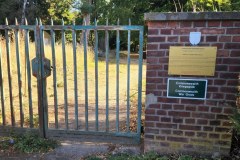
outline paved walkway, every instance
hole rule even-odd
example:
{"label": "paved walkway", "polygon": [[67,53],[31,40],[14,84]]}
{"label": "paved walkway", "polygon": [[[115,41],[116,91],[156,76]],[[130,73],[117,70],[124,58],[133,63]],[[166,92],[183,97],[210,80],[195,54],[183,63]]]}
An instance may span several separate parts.
{"label": "paved walkway", "polygon": [[141,152],[140,145],[123,145],[107,143],[81,142],[73,141],[69,141],[63,140],[65,141],[61,141],[61,146],[60,146],[54,150],[49,152],[50,153],[34,154],[29,155],[27,154],[3,155],[5,154],[1,153],[0,154],[0,159],[3,160],[80,160],[85,158],[83,157],[86,157],[94,155],[102,155],[110,153],[111,154],[123,153],[136,154],[140,154]]}

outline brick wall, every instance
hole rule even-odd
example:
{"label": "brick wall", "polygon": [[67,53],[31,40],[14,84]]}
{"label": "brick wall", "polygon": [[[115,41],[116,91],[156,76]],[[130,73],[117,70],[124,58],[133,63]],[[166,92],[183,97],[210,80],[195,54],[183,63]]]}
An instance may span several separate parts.
{"label": "brick wall", "polygon": [[[180,152],[213,154],[217,152],[224,155],[229,153],[231,144],[231,127],[229,118],[235,105],[239,71],[240,71],[240,13],[218,13],[153,13],[145,14],[145,18],[148,28],[147,55],[146,105],[145,118],[145,132],[144,147],[146,152],[152,150],[162,153],[171,153]],[[172,76],[168,75],[168,64],[169,46],[190,46],[189,37],[189,32],[201,32],[202,36],[199,46],[217,46],[217,54],[215,76]],[[208,79],[207,96],[206,100],[199,100],[167,98],[167,78],[175,78]]]}

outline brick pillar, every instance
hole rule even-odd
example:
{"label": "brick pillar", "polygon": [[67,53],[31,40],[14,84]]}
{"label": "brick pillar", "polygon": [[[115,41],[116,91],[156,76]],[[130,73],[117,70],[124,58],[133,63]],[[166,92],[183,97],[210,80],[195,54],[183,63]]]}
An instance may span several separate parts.
{"label": "brick pillar", "polygon": [[[148,28],[147,55],[147,69],[146,92],[145,130],[144,146],[145,152],[153,150],[162,153],[174,153],[178,152],[185,153],[200,153],[210,155],[218,152],[223,155],[229,154],[231,143],[231,126],[229,118],[235,105],[239,72],[240,70],[240,12],[226,13],[215,12],[209,13],[202,13],[151,13],[145,14],[145,18]],[[180,76],[182,75],[172,76],[168,75],[168,64],[169,46],[190,46],[189,37],[190,32],[202,32],[200,46],[217,46],[217,54],[215,76]],[[206,100],[198,100],[174,98],[167,98],[167,78],[175,78],[208,79],[207,94]]]}

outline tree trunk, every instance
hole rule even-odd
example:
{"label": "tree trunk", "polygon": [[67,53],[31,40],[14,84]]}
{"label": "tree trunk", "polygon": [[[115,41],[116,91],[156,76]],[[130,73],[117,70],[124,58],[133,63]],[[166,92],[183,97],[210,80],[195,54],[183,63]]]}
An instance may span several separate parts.
{"label": "tree trunk", "polygon": [[22,15],[21,21],[21,25],[23,25],[26,17],[25,14],[26,7],[27,1],[28,0],[24,0],[23,4]]}

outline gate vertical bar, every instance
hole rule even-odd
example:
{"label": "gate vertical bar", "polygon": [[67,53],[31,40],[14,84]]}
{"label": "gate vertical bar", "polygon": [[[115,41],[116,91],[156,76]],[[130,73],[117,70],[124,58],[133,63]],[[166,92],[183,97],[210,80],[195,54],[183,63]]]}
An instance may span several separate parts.
{"label": "gate vertical bar", "polygon": [[[32,84],[31,79],[31,68],[30,64],[29,51],[29,30],[27,29],[25,29],[25,51],[26,63],[27,67],[28,87],[29,109],[29,116],[30,124],[30,128],[33,128],[33,116],[32,101],[32,95],[31,82]],[[28,25],[26,18],[25,20],[25,25]]]}
{"label": "gate vertical bar", "polygon": [[2,53],[1,44],[0,47],[0,80],[1,94],[1,99],[2,113],[2,123],[4,127],[6,124],[5,108],[5,101],[4,86],[3,76],[2,63]]}
{"label": "gate vertical bar", "polygon": [[[95,40],[95,45],[94,49],[95,55],[95,104],[96,102],[95,107],[96,111],[95,112],[95,117],[96,121],[95,119],[96,123],[95,121],[96,131],[100,130],[99,129],[98,116],[98,34],[97,29],[95,28],[94,32]],[[95,27],[98,27],[97,26],[97,22],[95,18]]]}
{"label": "gate vertical bar", "polygon": [[[130,122],[130,115],[129,117],[130,113],[130,62],[131,64],[130,56],[130,52],[131,36],[131,32],[132,31],[128,30],[128,48],[127,63],[127,121],[126,119],[127,132],[129,132],[130,124],[129,126]],[[131,24],[131,22],[129,18],[129,27]]]}
{"label": "gate vertical bar", "polygon": [[[23,127],[24,117],[22,102],[22,83],[21,68],[20,56],[19,47],[19,29],[16,29],[15,32],[15,39],[16,55],[17,66],[18,78],[18,83],[19,99],[20,115],[20,122],[21,127]],[[15,19],[15,25],[18,25],[17,19]]]}
{"label": "gate vertical bar", "polygon": [[139,32],[139,65],[138,82],[138,114],[137,125],[138,123],[137,128],[138,139],[140,142],[141,132],[141,118],[142,106],[142,102],[141,104],[142,100],[142,72],[143,50],[143,28],[142,26]]}
{"label": "gate vertical bar", "polygon": [[[106,132],[110,131],[109,130],[109,34],[107,28],[105,31],[105,49],[106,65]],[[107,18],[106,26],[108,26],[108,20]]]}
{"label": "gate vertical bar", "polygon": [[38,60],[38,72],[37,76],[38,94],[38,108],[39,122],[39,126],[40,136],[46,138],[47,125],[46,124],[46,118],[44,112],[44,110],[47,106],[46,86],[46,78],[43,77],[43,60],[44,54],[42,51],[42,31],[41,22],[39,26],[37,21],[36,19],[35,37],[36,51],[36,56]]}
{"label": "gate vertical bar", "polygon": [[[58,129],[58,107],[57,92],[57,83],[56,68],[56,63],[55,48],[55,32],[51,27],[51,32],[50,30],[51,36],[51,42],[52,54],[52,58],[53,74],[53,80],[54,96],[54,102],[55,118],[55,128]],[[53,26],[53,21],[51,18],[51,26]]]}
{"label": "gate vertical bar", "polygon": [[75,95],[74,93],[75,97],[75,125],[76,125],[75,127],[77,131],[78,129],[78,87],[77,83],[78,85],[77,80],[78,80],[77,75],[77,62],[76,47],[76,31],[74,27],[75,27],[75,22],[73,22],[73,24],[72,29],[73,27],[72,33],[72,37],[73,53],[74,73],[74,89]]}
{"label": "gate vertical bar", "polygon": [[[63,70],[64,86],[64,101],[65,117],[65,126],[68,131],[69,126],[68,125],[68,101],[67,86],[67,73],[66,64],[67,66],[66,61],[66,56],[65,41],[65,31],[66,30],[62,29],[62,49],[63,65]],[[64,26],[64,22],[62,18],[62,26]]]}
{"label": "gate vertical bar", "polygon": [[[6,46],[7,60],[8,75],[9,91],[10,108],[11,110],[11,122],[12,126],[15,126],[15,112],[13,104],[12,86],[12,76],[11,61],[11,56],[10,45],[9,34],[8,36],[9,32],[8,29],[5,29]],[[5,20],[6,25],[8,25],[8,21],[6,17],[6,22]]]}
{"label": "gate vertical bar", "polygon": [[[84,38],[83,36],[84,44],[84,69],[85,85],[85,128],[87,132],[88,130],[88,75],[87,71],[88,73],[87,60],[87,31],[86,29],[83,31],[84,33],[83,32],[84,36],[83,34]],[[86,22],[84,18],[84,23],[86,26]]]}
{"label": "gate vertical bar", "polygon": [[[116,41],[116,131],[119,132],[119,62],[120,56],[119,57],[120,52],[119,54],[120,50],[120,36],[119,29],[115,32],[117,32]],[[117,24],[119,27],[119,18]]]}
{"label": "gate vertical bar", "polygon": [[41,74],[43,85],[42,84],[43,96],[42,94],[43,100],[43,125],[45,133],[45,137],[47,137],[48,121],[48,108],[47,91],[47,84],[46,77],[44,75],[45,66],[44,63],[45,54],[44,47],[44,33],[41,19],[39,20],[40,24],[40,42],[41,64]]}

